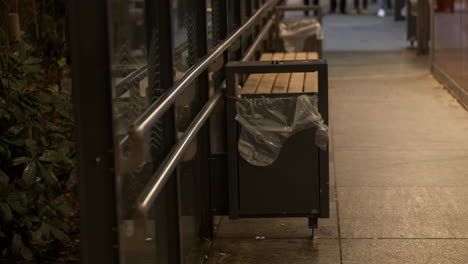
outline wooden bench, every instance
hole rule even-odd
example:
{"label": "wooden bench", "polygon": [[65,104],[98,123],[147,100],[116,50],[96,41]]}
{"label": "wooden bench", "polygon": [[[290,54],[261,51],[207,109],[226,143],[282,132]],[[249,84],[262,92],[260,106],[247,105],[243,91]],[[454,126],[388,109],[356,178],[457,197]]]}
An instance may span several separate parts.
{"label": "wooden bench", "polygon": [[[310,72],[308,73],[278,73],[256,74],[251,74],[247,79],[241,91],[242,95],[249,94],[269,94],[273,93],[277,94],[296,93],[318,93],[318,77],[317,72]],[[319,57],[317,52],[305,52],[289,53],[277,52],[275,53],[263,53],[260,58],[261,61],[281,61],[304,60],[317,60]]]}

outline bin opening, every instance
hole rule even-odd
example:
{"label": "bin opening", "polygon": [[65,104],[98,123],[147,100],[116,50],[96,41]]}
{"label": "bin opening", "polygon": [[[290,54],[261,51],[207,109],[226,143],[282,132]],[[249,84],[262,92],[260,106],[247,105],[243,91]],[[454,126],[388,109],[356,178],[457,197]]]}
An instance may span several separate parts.
{"label": "bin opening", "polygon": [[327,150],[328,140],[328,128],[324,123],[318,109],[318,95],[301,95],[297,97],[271,98],[262,97],[260,98],[245,98],[239,99],[236,103],[237,114],[235,119],[239,122],[242,128],[238,143],[239,154],[249,163],[256,166],[270,166],[278,157],[282,147],[289,137],[300,131],[316,127],[315,144],[323,150]]}

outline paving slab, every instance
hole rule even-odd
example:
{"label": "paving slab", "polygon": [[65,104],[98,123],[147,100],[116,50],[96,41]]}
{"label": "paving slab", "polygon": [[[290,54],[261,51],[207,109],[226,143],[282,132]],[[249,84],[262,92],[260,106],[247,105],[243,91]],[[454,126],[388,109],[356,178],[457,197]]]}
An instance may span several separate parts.
{"label": "paving slab", "polygon": [[[468,143],[465,139],[468,132],[468,114],[461,106],[455,107],[448,107],[452,102],[457,104],[450,95],[437,87],[437,83],[431,79],[421,80],[408,78],[395,80],[389,79],[374,80],[365,82],[350,81],[336,84],[340,91],[333,91],[331,101],[333,129],[333,134],[335,145],[335,151],[352,148],[357,149],[367,149],[371,148],[385,150],[397,149],[418,150],[468,150]],[[337,163],[337,169],[341,166]]]}
{"label": "paving slab", "polygon": [[369,65],[390,64],[404,64],[421,65],[429,69],[429,57],[425,56],[417,56],[414,50],[406,49],[398,49],[400,50],[379,51],[378,53],[372,50],[352,51],[331,51],[325,50],[324,55],[328,62],[331,68],[343,66]]}
{"label": "paving slab", "polygon": [[341,238],[468,238],[468,197],[468,188],[460,187],[410,187],[406,188],[398,187],[369,188],[357,187],[339,187],[338,192]]}
{"label": "paving slab", "polygon": [[317,239],[313,240],[307,239],[267,239],[263,240],[247,239],[217,239],[214,243],[212,252],[208,258],[208,264],[257,264],[261,263],[276,264],[294,263],[295,264],[340,264],[339,243],[337,239]]}
{"label": "paving slab", "polygon": [[[351,68],[349,64],[341,64],[334,65],[330,69],[329,75],[330,81],[341,80],[357,80],[362,81],[363,79],[367,80],[371,80],[380,78],[399,77],[418,77],[418,75],[423,75],[427,76],[428,70],[427,64],[415,64],[412,62],[405,63],[399,62],[401,63],[390,63],[376,64],[371,67],[367,64],[353,64]],[[328,62],[330,66],[332,62]]]}
{"label": "paving slab", "polygon": [[[399,22],[395,22],[392,17],[379,18],[370,13],[370,15],[350,16],[342,16],[338,15],[328,16],[324,17],[324,32],[325,36],[324,43],[325,50],[332,51],[354,51],[369,50],[380,51],[406,49],[409,45],[406,41],[406,37],[404,33],[406,25],[403,21]],[[351,10],[351,5],[349,5],[347,10]]]}
{"label": "paving slab", "polygon": [[355,149],[341,149],[335,153],[335,162],[339,165],[336,170],[336,174],[339,175],[338,187],[468,187],[468,170],[466,166],[468,159],[468,150],[453,150],[449,151],[431,150],[413,150],[409,149],[403,150],[387,150],[383,151],[378,149],[357,150]]}
{"label": "paving slab", "polygon": [[342,264],[463,264],[467,263],[468,257],[468,240],[442,239],[432,239],[428,240],[412,239],[358,239],[346,240],[342,240],[343,260]]}

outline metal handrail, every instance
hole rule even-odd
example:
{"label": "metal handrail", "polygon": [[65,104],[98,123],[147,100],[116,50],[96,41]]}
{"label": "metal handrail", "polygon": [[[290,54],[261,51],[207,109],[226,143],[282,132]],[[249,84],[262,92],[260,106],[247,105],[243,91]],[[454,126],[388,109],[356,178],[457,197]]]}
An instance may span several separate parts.
{"label": "metal handrail", "polygon": [[[234,32],[228,36],[225,40],[215,47],[211,53],[206,56],[193,66],[169,89],[154,103],[148,109],[132,126],[129,135],[133,138],[142,140],[144,132],[158,121],[174,102],[179,94],[202,73],[220,56],[251,26],[255,23],[266,10],[279,2],[281,0],[270,0],[265,4],[241,26]],[[207,102],[186,130],[182,137],[172,148],[168,155],[154,174],[151,181],[144,190],[139,197],[137,205],[139,212],[145,215],[148,213],[153,203],[161,192],[178,164],[183,154],[205,123],[217,105],[223,99],[223,88],[218,88],[213,96]]]}
{"label": "metal handrail", "polygon": [[200,130],[223,97],[223,88],[218,88],[214,95],[210,98],[190,125],[180,140],[173,147],[168,155],[164,160],[162,164],[154,174],[151,181],[139,197],[137,206],[140,212],[146,215],[151,207],[151,206],[160,193],[178,164],[185,151],[190,145],[190,144],[197,135]]}
{"label": "metal handrail", "polygon": [[129,132],[130,135],[139,142],[143,142],[144,133],[156,123],[172,105],[176,99],[183,91],[187,87],[198,77],[220,56],[250,27],[257,21],[265,11],[277,4],[281,0],[270,0],[266,3],[242,25],[234,32],[229,35],[226,39],[215,47],[211,53],[202,58],[199,62],[194,65],[170,88],[163,93],[131,126]]}

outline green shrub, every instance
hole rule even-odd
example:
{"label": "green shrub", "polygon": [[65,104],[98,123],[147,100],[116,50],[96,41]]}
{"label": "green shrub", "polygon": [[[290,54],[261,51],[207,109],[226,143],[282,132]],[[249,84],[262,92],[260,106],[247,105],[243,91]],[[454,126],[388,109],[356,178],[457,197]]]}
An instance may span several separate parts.
{"label": "green shrub", "polygon": [[30,259],[55,245],[69,243],[68,233],[70,229],[68,222],[70,215],[74,210],[69,204],[66,185],[75,164],[75,146],[73,136],[73,123],[71,107],[58,90],[57,78],[48,78],[51,74],[56,76],[65,61],[55,60],[55,66],[45,65],[39,51],[31,47],[25,42],[14,44],[2,57],[0,61],[0,215],[0,256],[12,256]]}

